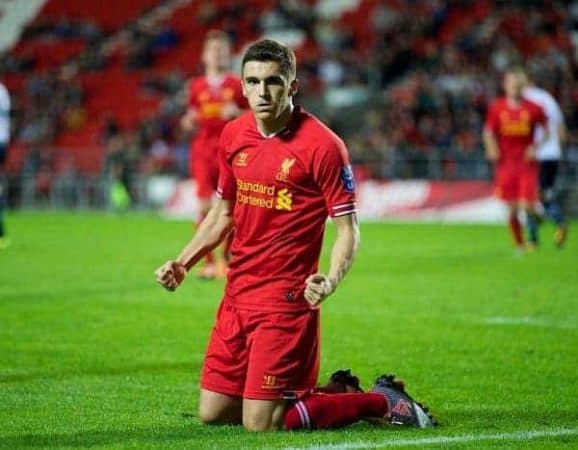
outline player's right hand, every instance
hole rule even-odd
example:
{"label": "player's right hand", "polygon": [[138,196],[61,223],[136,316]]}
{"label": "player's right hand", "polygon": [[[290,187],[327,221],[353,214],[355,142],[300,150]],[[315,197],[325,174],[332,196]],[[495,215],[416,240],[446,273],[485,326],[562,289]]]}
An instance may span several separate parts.
{"label": "player's right hand", "polygon": [[167,291],[174,291],[183,281],[186,276],[187,271],[184,265],[177,262],[178,261],[167,261],[164,265],[157,269],[155,273],[157,283],[164,287]]}
{"label": "player's right hand", "polygon": [[499,157],[499,155],[497,151],[488,149],[486,152],[486,156],[489,162],[494,163],[498,161]]}

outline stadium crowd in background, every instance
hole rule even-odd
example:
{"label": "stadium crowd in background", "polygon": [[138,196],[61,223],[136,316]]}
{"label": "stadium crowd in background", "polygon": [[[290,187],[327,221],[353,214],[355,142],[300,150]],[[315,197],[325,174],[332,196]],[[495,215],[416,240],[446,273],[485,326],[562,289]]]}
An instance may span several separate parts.
{"label": "stadium crowd in background", "polygon": [[[297,50],[302,66],[299,75],[303,87],[299,101],[318,114],[346,139],[359,176],[386,178],[438,177],[453,178],[487,177],[489,172],[484,160],[481,137],[485,112],[490,100],[498,95],[501,73],[511,63],[522,63],[539,86],[544,87],[558,99],[568,124],[568,159],[578,159],[578,52],[573,37],[578,31],[578,1],[565,5],[554,2],[457,1],[377,2],[362,27],[355,23],[321,16],[310,2],[299,0],[276,0],[271,9],[261,11],[248,6],[224,2],[218,6],[207,1],[190,23],[226,30],[239,49],[248,30],[251,34],[300,32],[306,40]],[[188,74],[172,69],[155,72],[156,56],[179,46],[180,35],[166,24],[147,20],[129,25],[120,33],[126,70],[151,70],[140,87],[142,92],[162,98],[158,114],[145,116],[135,128],[117,130],[123,137],[137,147],[138,163],[133,166],[138,173],[171,173],[187,177],[189,173],[186,157],[187,136],[178,128],[186,102],[179,93]],[[59,71],[46,74],[31,72],[25,92],[15,99],[15,136],[19,141],[27,143],[41,139],[40,151],[50,146],[54,136],[61,131],[82,126],[88,120],[83,113],[83,88],[74,75],[80,72],[104,70],[117,55],[101,31],[91,23],[54,23],[26,30],[25,35],[63,32],[83,36],[90,44],[77,60],[73,72],[66,66]],[[367,92],[358,107],[324,108],[344,92],[357,89]],[[2,71],[30,70],[35,61],[6,64],[14,55],[3,57]],[[64,78],[66,89],[44,89],[43,85],[58,83]]]}

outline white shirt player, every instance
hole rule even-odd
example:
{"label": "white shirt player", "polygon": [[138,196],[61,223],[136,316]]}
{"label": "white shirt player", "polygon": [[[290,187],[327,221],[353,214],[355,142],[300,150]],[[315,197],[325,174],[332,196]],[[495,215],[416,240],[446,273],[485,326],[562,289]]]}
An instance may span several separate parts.
{"label": "white shirt player", "polygon": [[0,145],[7,145],[9,141],[10,137],[10,99],[8,91],[4,85],[0,82]]}
{"label": "white shirt player", "polygon": [[[564,124],[564,118],[560,106],[551,94],[545,90],[534,86],[529,86],[523,89],[523,97],[529,101],[539,105],[544,111],[547,118],[549,134],[548,139],[537,149],[536,158],[540,161],[551,160],[560,160],[562,155],[559,131],[559,127]],[[544,128],[538,127],[535,134],[535,139],[540,140],[544,134]]]}

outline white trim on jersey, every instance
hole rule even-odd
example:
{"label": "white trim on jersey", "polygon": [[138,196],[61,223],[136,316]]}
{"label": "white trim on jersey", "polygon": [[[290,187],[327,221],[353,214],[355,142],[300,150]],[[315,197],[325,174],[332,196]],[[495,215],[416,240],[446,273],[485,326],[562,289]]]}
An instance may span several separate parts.
{"label": "white trim on jersey", "polygon": [[333,217],[338,217],[353,214],[357,212],[358,211],[354,208],[352,209],[351,209],[337,213],[334,214]]}
{"label": "white trim on jersey", "polygon": [[349,203],[335,205],[333,206],[332,207],[333,210],[337,210],[353,206],[354,208],[355,206],[355,202],[347,202]]}

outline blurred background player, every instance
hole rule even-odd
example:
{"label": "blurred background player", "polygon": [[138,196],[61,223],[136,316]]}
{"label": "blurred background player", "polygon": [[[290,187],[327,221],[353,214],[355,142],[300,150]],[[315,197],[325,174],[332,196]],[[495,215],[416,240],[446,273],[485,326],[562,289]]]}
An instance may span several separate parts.
{"label": "blurred background player", "polygon": [[[239,77],[230,71],[232,44],[227,34],[218,30],[212,30],[207,33],[203,47],[202,60],[205,70],[205,75],[190,80],[188,87],[188,108],[180,123],[184,130],[195,134],[190,148],[189,159],[190,174],[196,181],[199,206],[198,226],[210,209],[213,196],[217,188],[218,174],[217,146],[221,132],[227,122],[237,116],[247,106],[243,96]],[[230,243],[230,237],[223,246],[223,258],[217,262],[212,251],[207,254],[204,265],[199,272],[199,277],[208,279],[225,275]]]}
{"label": "blurred background player", "polygon": [[3,213],[6,200],[6,186],[4,170],[4,166],[7,156],[7,152],[10,136],[10,99],[9,94],[5,86],[0,82],[0,249],[6,248],[8,245],[8,240],[6,236]]}
{"label": "blurred background player", "polygon": [[[518,214],[521,209],[526,212],[530,234],[528,248],[534,247],[538,244],[537,215],[536,208],[539,197],[538,166],[536,158],[536,149],[548,138],[549,133],[546,127],[547,119],[541,107],[524,99],[522,95],[524,84],[524,72],[519,68],[513,68],[506,71],[503,78],[504,96],[494,100],[488,110],[483,135],[487,159],[496,164],[495,172],[496,195],[507,203],[509,211],[509,225],[515,242],[519,249],[525,249],[523,234]],[[544,132],[539,141],[534,140],[535,129],[540,125],[544,125]]]}
{"label": "blurred background player", "polygon": [[[556,226],[554,241],[558,247],[562,247],[566,240],[568,229],[564,219],[562,209],[558,199],[558,195],[556,183],[562,151],[561,146],[567,138],[567,131],[562,111],[558,103],[550,93],[531,82],[526,73],[519,73],[524,83],[523,97],[528,100],[538,105],[543,109],[547,119],[547,126],[549,133],[548,138],[537,148],[536,157],[539,163],[539,182],[541,198],[547,216],[553,220]],[[543,128],[538,127],[535,138],[539,141],[544,133]]]}

